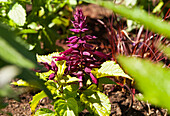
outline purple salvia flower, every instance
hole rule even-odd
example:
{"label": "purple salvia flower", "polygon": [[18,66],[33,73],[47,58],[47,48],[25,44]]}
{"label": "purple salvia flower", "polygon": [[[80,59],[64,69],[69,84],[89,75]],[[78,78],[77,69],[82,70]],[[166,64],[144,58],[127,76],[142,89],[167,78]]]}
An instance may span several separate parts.
{"label": "purple salvia flower", "polygon": [[[108,55],[105,54],[101,52],[96,51],[95,47],[89,44],[87,44],[87,40],[97,39],[96,38],[95,36],[87,35],[83,36],[82,32],[83,33],[88,30],[87,27],[86,22],[86,18],[83,14],[82,10],[81,9],[77,9],[75,14],[74,15],[74,21],[70,21],[73,23],[74,29],[70,29],[70,31],[72,31],[77,34],[79,34],[79,36],[75,36],[69,37],[67,43],[69,43],[67,46],[70,48],[65,51],[60,53],[61,56],[56,56],[52,57],[56,60],[55,61],[67,60],[66,61],[67,68],[65,70],[65,74],[69,74],[73,76],[75,76],[80,79],[79,84],[79,88],[83,87],[83,85],[84,75],[87,74],[91,77],[93,83],[97,84],[97,80],[91,72],[92,68],[99,68],[102,62],[97,62],[97,59],[94,57],[97,56],[99,57],[97,58],[108,59]],[[54,72],[49,77],[50,80],[55,78],[55,75],[57,75],[57,70],[59,70],[55,67],[57,67],[54,61],[50,63],[52,64],[50,65],[49,65],[46,63],[44,63],[44,65],[47,69],[48,70],[53,70]]]}
{"label": "purple salvia flower", "polygon": [[54,79],[56,74],[54,73],[53,73],[49,75],[49,80],[53,80]]}

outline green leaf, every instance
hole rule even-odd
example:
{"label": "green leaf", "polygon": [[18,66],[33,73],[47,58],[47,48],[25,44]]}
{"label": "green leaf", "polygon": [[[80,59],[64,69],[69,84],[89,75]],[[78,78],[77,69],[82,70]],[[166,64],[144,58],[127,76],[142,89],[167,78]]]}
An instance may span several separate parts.
{"label": "green leaf", "polygon": [[79,89],[77,88],[79,88],[77,84],[70,84],[72,85],[67,85],[63,91],[63,92],[65,99],[72,98],[70,97],[75,98],[77,97],[77,92]]}
{"label": "green leaf", "polygon": [[170,70],[166,68],[165,67],[164,69],[162,64],[154,64],[146,60],[139,59],[135,58],[129,58],[121,56],[120,57],[119,55],[118,60],[124,69],[134,78],[135,78],[136,84],[140,91],[142,91],[144,98],[143,100],[147,101],[154,105],[154,104],[161,107],[164,107],[170,110],[170,101],[169,103],[170,97],[170,85],[169,87],[170,81]]}
{"label": "green leaf", "polygon": [[30,101],[30,106],[32,113],[34,113],[37,106],[39,102],[39,101],[45,97],[47,97],[47,96],[44,91],[41,91],[41,92],[37,94],[34,96],[33,97],[32,101]]}
{"label": "green leaf", "polygon": [[70,98],[65,100],[60,99],[55,102],[54,107],[55,111],[58,116],[78,116],[78,106],[77,102],[74,98]]}
{"label": "green leaf", "polygon": [[83,0],[83,1],[91,3],[97,4],[112,10],[116,13],[120,14],[122,16],[127,17],[125,18],[130,19],[140,23],[144,25],[145,28],[147,28],[152,31],[156,33],[163,34],[165,36],[170,37],[170,24],[168,22],[162,21],[162,19],[155,16],[151,14],[147,14],[149,13],[145,11],[138,8],[128,8],[122,5],[116,5],[112,2],[110,1],[94,0]]}
{"label": "green leaf", "polygon": [[[12,98],[16,98],[16,97],[18,93],[17,93],[10,87],[11,86],[7,84],[1,88],[0,89],[0,97],[7,97]],[[20,93],[20,92],[19,91],[19,93]]]}
{"label": "green leaf", "polygon": [[18,82],[13,82],[10,84],[17,86],[30,86],[28,82],[27,84],[27,82],[22,80],[21,78],[20,80],[16,81]]}
{"label": "green leaf", "polygon": [[101,66],[101,68],[97,70],[93,69],[92,72],[95,76],[96,75],[97,78],[99,78],[107,76],[120,76],[125,77],[129,79],[133,79],[131,77],[124,73],[124,72],[118,64],[117,64],[113,61],[108,61],[104,62]]}
{"label": "green leaf", "polygon": [[117,83],[110,79],[105,77],[101,78],[98,79],[98,83],[103,84],[113,84],[117,85]]}
{"label": "green leaf", "polygon": [[32,29],[25,29],[21,30],[18,34],[23,34],[34,33],[38,33],[36,30]]}
{"label": "green leaf", "polygon": [[0,24],[0,58],[7,62],[14,64],[21,67],[28,68],[34,68],[35,66],[36,61],[35,56],[35,55],[31,53],[22,45],[16,41],[16,36],[12,31],[11,32],[7,26]]}
{"label": "green leaf", "polygon": [[80,98],[81,102],[85,103],[85,106],[89,112],[93,114],[94,112],[94,115],[101,116],[109,116],[110,114],[111,109],[111,105],[109,99],[105,94],[100,92],[101,91],[96,91],[98,92],[94,92],[90,95],[87,95],[83,93],[84,94],[81,94]]}
{"label": "green leaf", "polygon": [[77,0],[68,0],[70,5],[77,5]]}
{"label": "green leaf", "polygon": [[22,7],[23,6],[17,3],[16,2],[10,11],[9,11],[8,15],[10,19],[14,21],[17,25],[22,26],[25,24],[26,20],[26,12],[24,8]]}
{"label": "green leaf", "polygon": [[72,77],[69,75],[67,75],[68,79],[66,82],[66,83],[70,83],[79,81],[81,80],[76,77]]}
{"label": "green leaf", "polygon": [[34,116],[55,116],[55,113],[52,111],[46,108],[41,108],[37,110]]}
{"label": "green leaf", "polygon": [[160,3],[153,9],[152,13],[155,13],[161,11],[161,8],[164,4],[164,2],[160,1],[162,2],[158,2]]}
{"label": "green leaf", "polygon": [[61,75],[63,75],[66,68],[67,68],[66,63],[66,61],[58,61],[60,62],[56,62],[58,63],[56,64],[58,68],[57,75],[63,76]]}
{"label": "green leaf", "polygon": [[[51,61],[54,59],[52,57],[55,56],[60,56],[59,53],[60,52],[53,52],[53,53],[46,55],[37,55],[37,62],[48,62],[46,63],[51,64]],[[54,61],[55,61],[56,60],[54,60]]]}

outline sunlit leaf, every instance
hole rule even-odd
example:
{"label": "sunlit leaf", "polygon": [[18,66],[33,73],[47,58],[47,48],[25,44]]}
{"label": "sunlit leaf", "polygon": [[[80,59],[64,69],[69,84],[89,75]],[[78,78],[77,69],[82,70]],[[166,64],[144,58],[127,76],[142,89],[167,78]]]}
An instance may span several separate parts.
{"label": "sunlit leaf", "polygon": [[118,60],[123,68],[134,78],[135,78],[136,83],[138,88],[142,91],[144,98],[143,100],[147,101],[153,104],[158,106],[163,107],[170,109],[170,101],[169,103],[170,95],[170,74],[170,70],[166,68],[165,67],[164,69],[162,64],[154,64],[146,60],[139,59],[135,58],[129,58],[121,56],[119,56]]}
{"label": "sunlit leaf", "polygon": [[92,94],[88,95],[84,93],[82,94],[81,94],[80,98],[81,102],[85,103],[85,106],[89,112],[93,114],[94,112],[94,115],[103,116],[109,116],[110,114],[111,109],[111,105],[109,99],[105,94],[100,92],[101,91],[96,91],[98,92],[89,92]]}
{"label": "sunlit leaf", "polygon": [[22,80],[22,79],[19,80],[15,82],[13,82],[10,84],[17,86],[28,86],[32,86],[28,84],[30,83],[26,83],[28,82]]}
{"label": "sunlit leaf", "polygon": [[77,5],[77,0],[68,0],[70,5]]}
{"label": "sunlit leaf", "polygon": [[9,11],[8,15],[10,19],[14,21],[17,25],[22,26],[25,24],[26,20],[26,12],[24,8],[22,7],[23,6],[17,3],[16,2],[10,11]]}
{"label": "sunlit leaf", "polygon": [[32,101],[30,101],[30,107],[32,112],[34,113],[37,106],[40,100],[46,97],[47,97],[47,96],[44,91],[41,91],[41,92],[37,94],[34,96],[33,97]]}
{"label": "sunlit leaf", "polygon": [[55,113],[52,111],[46,108],[41,108],[37,110],[34,116],[55,116]]}
{"label": "sunlit leaf", "polygon": [[153,10],[152,13],[155,13],[161,11],[161,8],[164,4],[164,2],[162,1],[160,2],[159,3]]}
{"label": "sunlit leaf", "polygon": [[70,83],[74,82],[81,81],[79,78],[75,77],[68,76],[68,81],[67,79],[66,83]]}
{"label": "sunlit leaf", "polygon": [[53,52],[53,53],[46,55],[37,55],[37,62],[48,62],[46,63],[51,64],[52,59],[54,62],[55,60],[54,61],[52,57],[55,56],[60,56],[59,53],[60,52]]}
{"label": "sunlit leaf", "polygon": [[77,102],[74,98],[70,98],[66,100],[64,100],[60,99],[55,102],[54,107],[55,111],[58,116],[78,116],[78,106]]}
{"label": "sunlit leaf", "polygon": [[61,75],[63,75],[66,68],[67,68],[66,63],[66,61],[58,61],[60,62],[56,62],[58,63],[56,64],[58,68],[57,75],[63,76]]}
{"label": "sunlit leaf", "polygon": [[107,76],[120,76],[125,77],[129,79],[131,79],[131,77],[124,73],[124,72],[118,64],[117,64],[113,61],[107,61],[102,64],[100,69],[96,70],[94,70],[96,69],[92,70],[92,72],[97,78],[99,78]]}

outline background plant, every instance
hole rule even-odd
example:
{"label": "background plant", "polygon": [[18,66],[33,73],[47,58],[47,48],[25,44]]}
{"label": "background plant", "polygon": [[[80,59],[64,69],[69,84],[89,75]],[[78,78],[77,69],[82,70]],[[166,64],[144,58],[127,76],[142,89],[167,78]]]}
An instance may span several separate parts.
{"label": "background plant", "polygon": [[9,0],[7,1],[1,1],[0,3],[1,9],[0,16],[1,16],[0,20],[4,23],[5,23],[12,27],[11,29],[15,30],[19,36],[21,36],[23,40],[27,42],[28,43],[27,47],[36,53],[43,54],[49,53],[58,50],[60,51],[64,49],[56,44],[56,40],[64,39],[69,35],[69,31],[67,31],[70,26],[70,18],[72,10],[73,9],[71,8],[78,4],[76,0],[41,0],[37,1],[25,0],[19,1],[21,0]]}
{"label": "background plant", "polygon": [[[122,56],[118,57],[118,60],[123,67],[130,75],[136,79],[138,87],[143,93],[142,99],[140,96],[140,99],[147,101],[147,100],[152,103],[159,106],[164,107],[169,109],[169,103],[167,103],[167,102],[169,98],[169,93],[168,89],[169,87],[167,86],[169,82],[168,76],[169,74],[169,69],[165,68],[164,69],[162,64],[154,64],[144,60],[133,58],[120,57]],[[151,30],[160,34],[162,34],[169,38],[170,37],[168,33],[170,29],[168,24],[169,23],[160,21],[160,19],[155,17],[152,15],[147,15],[147,13],[138,9],[130,9],[120,5],[119,6],[107,1],[106,2],[104,1],[94,2],[96,1],[89,1],[91,2],[102,5],[103,6],[111,9],[117,13],[119,13],[119,14],[135,21],[138,21],[139,23],[144,25],[144,28]],[[168,50],[169,48],[164,47],[165,51],[169,54]],[[162,90],[164,94],[164,96],[163,98],[159,96],[162,96]],[[169,10],[165,16],[166,17],[167,17],[169,13]],[[140,17],[137,16],[136,13],[137,15],[140,11]],[[165,23],[167,26],[168,27],[164,28],[163,24],[164,26]],[[153,27],[157,27],[157,29],[153,29]],[[129,15],[129,13],[130,12],[133,14]],[[157,46],[156,46],[154,47],[159,47]],[[161,79],[164,78],[163,80]]]}

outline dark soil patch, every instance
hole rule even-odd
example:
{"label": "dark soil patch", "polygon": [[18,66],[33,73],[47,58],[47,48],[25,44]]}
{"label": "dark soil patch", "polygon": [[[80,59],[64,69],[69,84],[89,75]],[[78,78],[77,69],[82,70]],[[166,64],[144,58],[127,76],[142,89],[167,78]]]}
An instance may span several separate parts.
{"label": "dark soil patch", "polygon": [[[159,108],[152,106],[149,104],[139,100],[135,99],[131,107],[132,99],[132,98],[130,94],[127,93],[129,92],[123,92],[120,90],[115,90],[113,91],[105,91],[105,92],[109,97],[111,104],[111,116],[170,116],[167,114],[167,110],[160,108]],[[2,111],[0,114],[0,116],[31,116],[31,110],[29,104],[29,103],[32,99],[32,98],[35,93],[30,91],[27,92],[19,96],[20,100],[21,101],[18,101],[14,99],[5,98],[4,102],[9,104],[6,108],[2,109]],[[46,97],[47,98],[42,99],[39,104],[36,110],[40,108],[47,108],[51,110],[53,110],[53,106],[49,103],[53,102],[50,100]],[[82,116],[88,116],[90,115],[87,110],[85,110],[79,115]],[[105,87],[107,87],[109,88],[110,85],[109,85]],[[106,89],[109,90],[111,90],[110,89]]]}

